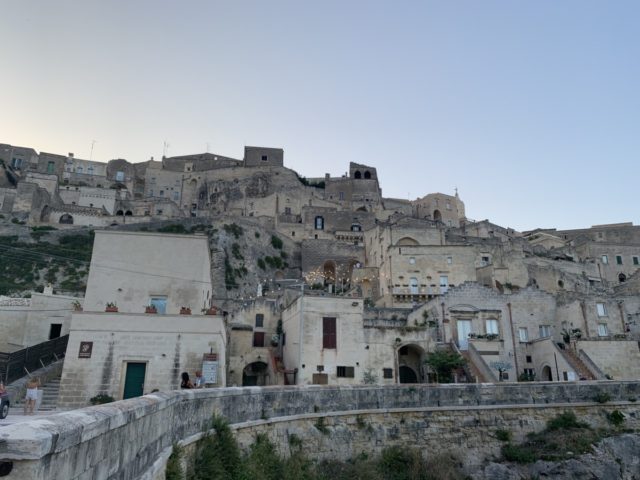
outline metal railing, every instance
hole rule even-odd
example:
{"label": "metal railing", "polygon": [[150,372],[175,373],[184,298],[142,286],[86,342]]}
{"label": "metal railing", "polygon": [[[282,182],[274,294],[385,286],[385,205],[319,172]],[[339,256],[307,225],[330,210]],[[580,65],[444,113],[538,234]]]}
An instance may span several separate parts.
{"label": "metal railing", "polygon": [[0,352],[0,378],[6,385],[25,376],[29,373],[46,366],[64,357],[66,351],[69,335],[67,335],[41,343],[10,353],[4,353]]}

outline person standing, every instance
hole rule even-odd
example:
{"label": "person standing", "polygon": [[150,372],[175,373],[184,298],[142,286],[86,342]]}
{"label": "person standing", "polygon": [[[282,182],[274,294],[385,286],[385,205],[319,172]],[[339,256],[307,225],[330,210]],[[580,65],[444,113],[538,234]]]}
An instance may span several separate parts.
{"label": "person standing", "polygon": [[38,400],[38,388],[40,385],[40,381],[38,377],[36,377],[29,379],[26,386],[27,386],[25,402],[24,411],[24,415],[33,415],[37,400]]}
{"label": "person standing", "polygon": [[200,370],[199,370],[195,372],[195,376],[194,387],[198,389],[200,388],[204,388],[205,384],[205,380]]}
{"label": "person standing", "polygon": [[193,389],[194,387],[193,383],[191,381],[188,373],[184,371],[181,375],[181,383],[180,388],[183,389]]}

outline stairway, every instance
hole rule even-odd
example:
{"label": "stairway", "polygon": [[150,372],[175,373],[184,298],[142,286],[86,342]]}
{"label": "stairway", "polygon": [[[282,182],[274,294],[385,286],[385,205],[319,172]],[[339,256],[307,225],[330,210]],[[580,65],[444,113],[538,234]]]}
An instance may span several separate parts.
{"label": "stairway", "polygon": [[466,359],[466,364],[464,368],[467,375],[472,377],[469,381],[474,382],[485,383],[490,381],[485,378],[480,371],[473,362],[470,357],[469,353],[467,350],[458,352]]}
{"label": "stairway", "polygon": [[[57,377],[50,380],[40,388],[43,392],[42,401],[37,411],[45,413],[57,411],[57,403],[60,386],[60,377]],[[13,407],[19,411],[24,408],[24,398],[17,399]]]}
{"label": "stairway", "polygon": [[591,372],[581,359],[578,356],[572,348],[557,348],[562,354],[565,359],[571,366],[574,369],[580,380],[596,380],[597,378]]}

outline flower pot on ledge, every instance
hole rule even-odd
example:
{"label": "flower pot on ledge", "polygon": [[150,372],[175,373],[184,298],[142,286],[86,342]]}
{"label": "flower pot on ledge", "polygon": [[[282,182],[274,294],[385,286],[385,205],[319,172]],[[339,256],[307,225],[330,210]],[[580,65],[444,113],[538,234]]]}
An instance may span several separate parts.
{"label": "flower pot on ledge", "polygon": [[118,307],[116,306],[106,306],[105,308],[105,312],[110,313],[117,313],[118,311]]}
{"label": "flower pot on ledge", "polygon": [[148,314],[157,314],[157,308],[154,306],[146,306],[145,309],[145,313]]}
{"label": "flower pot on ledge", "polygon": [[213,306],[205,310],[205,315],[217,315],[218,311],[217,307]]}
{"label": "flower pot on ledge", "polygon": [[191,315],[191,308],[189,307],[181,307],[180,312],[181,315]]}

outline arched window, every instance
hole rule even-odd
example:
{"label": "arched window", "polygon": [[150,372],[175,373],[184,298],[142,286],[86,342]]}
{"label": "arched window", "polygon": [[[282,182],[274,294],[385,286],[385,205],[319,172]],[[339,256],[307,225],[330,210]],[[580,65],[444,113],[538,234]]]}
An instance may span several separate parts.
{"label": "arched window", "polygon": [[371,178],[371,174],[370,171],[365,171],[364,175],[364,179],[369,179]]}
{"label": "arched window", "polygon": [[626,281],[626,275],[624,273],[620,273],[618,277],[620,282],[621,282],[621,283]]}
{"label": "arched window", "polygon": [[355,223],[351,225],[351,231],[355,231],[359,232],[362,231],[361,225]]}
{"label": "arched window", "polygon": [[442,219],[441,212],[438,210],[434,210],[433,217],[434,220],[437,221],[442,221]]}
{"label": "arched window", "polygon": [[118,210],[116,213],[117,216],[121,216],[125,214],[124,213],[123,210]]}
{"label": "arched window", "polygon": [[132,213],[132,211],[128,210],[125,212],[125,216],[130,216],[134,215]]}
{"label": "arched window", "polygon": [[360,171],[355,171],[354,176],[355,179],[361,179],[362,177],[362,175]]}
{"label": "arched window", "polygon": [[324,218],[321,216],[316,216],[315,219],[315,229],[318,230],[323,230],[324,228]]}

